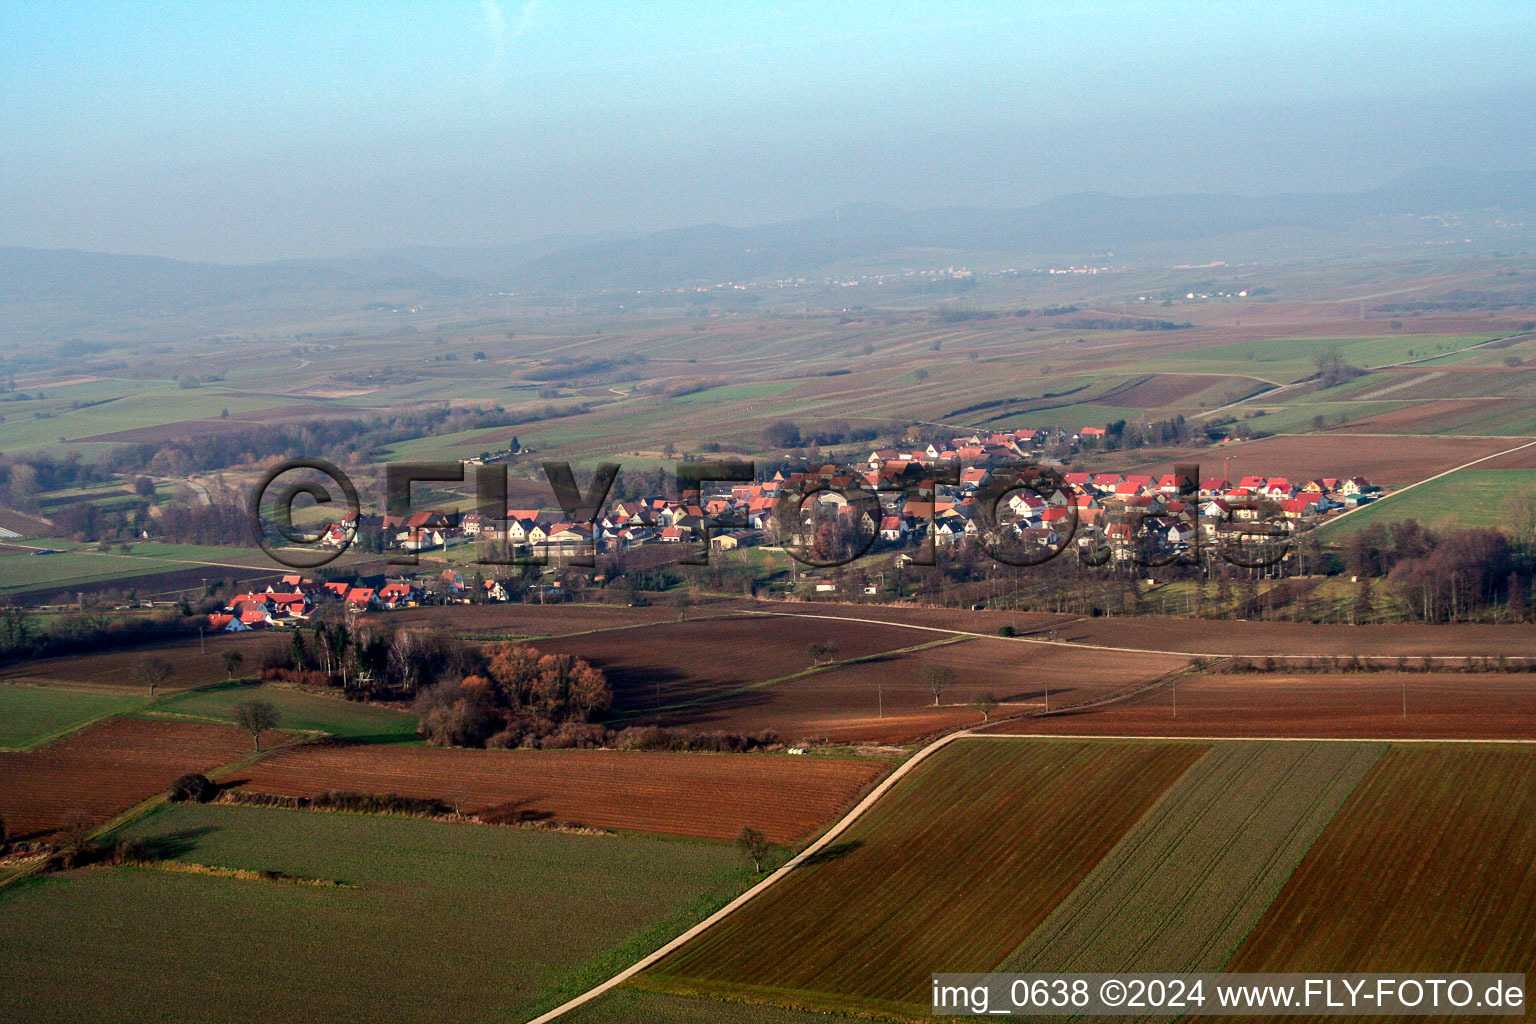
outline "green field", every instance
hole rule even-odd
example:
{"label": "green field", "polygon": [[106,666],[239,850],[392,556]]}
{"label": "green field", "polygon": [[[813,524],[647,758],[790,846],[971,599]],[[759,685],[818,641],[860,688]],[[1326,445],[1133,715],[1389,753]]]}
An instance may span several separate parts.
{"label": "green field", "polygon": [[797,380],[775,381],[753,384],[734,385],[704,390],[677,397],[673,401],[684,404],[693,404],[719,402],[731,402],[774,397],[798,386],[804,382]]}
{"label": "green field", "polygon": [[282,716],[280,728],[288,730],[320,731],[335,737],[357,742],[416,742],[418,721],[415,716],[406,712],[349,701],[336,697],[281,686],[245,683],[237,681],[167,697],[154,705],[154,712],[213,719],[233,723],[235,706],[246,700],[263,699],[275,705]]}
{"label": "green field", "polygon": [[1137,364],[1126,369],[1150,368],[1155,372],[1184,371],[1257,375],[1283,383],[1299,380],[1315,372],[1312,361],[1315,356],[1335,346],[1341,349],[1346,362],[1365,368],[1440,355],[1445,357],[1427,365],[1437,365],[1466,358],[1470,354],[1454,355],[1456,351],[1498,337],[1492,334],[1450,337],[1390,336],[1343,338],[1287,338],[1243,342],[1169,354],[1155,363]]}
{"label": "green field", "polygon": [[720,994],[804,1008],[853,1009],[907,1015],[926,1012],[932,972],[987,970],[1013,951],[1174,781],[1208,748],[1195,743],[974,740],[954,742],[925,761],[825,851],[716,927],[641,976],[636,985],[681,995]]}
{"label": "green field", "polygon": [[1335,524],[1330,524],[1317,531],[1318,538],[1334,543],[1374,524],[1388,524],[1416,518],[1426,526],[1445,531],[1479,528],[1497,528],[1508,524],[1507,503],[1515,496],[1536,487],[1536,470],[1496,469],[1474,469],[1459,471],[1375,502]]}
{"label": "green field", "polygon": [[207,805],[170,807],[126,830],[179,861],[349,883],[343,888],[127,868],[88,869],[28,882],[0,893],[0,1019],[32,1022],[180,1020],[310,1024],[315,1021],[443,1022],[527,1019],[589,986],[704,915],[745,886],[748,868],[728,844],[565,834],[383,817]]}
{"label": "green field", "polygon": [[1151,814],[1136,825],[1076,889],[997,970],[1025,972],[1164,971],[1218,971],[1261,916],[1314,840],[1385,749],[1382,745],[1333,743],[1246,742],[1216,745],[1171,788]]}
{"label": "green field", "polygon": [[121,578],[127,581],[134,577],[162,572],[186,566],[151,558],[139,559],[117,555],[83,552],[64,551],[59,553],[43,555],[27,554],[0,554],[0,594],[43,588],[61,587]]}
{"label": "green field", "polygon": [[143,700],[142,696],[92,689],[80,689],[72,687],[0,684],[0,749],[28,746],[64,730],[93,719],[122,712]]}
{"label": "green field", "polygon": [[1226,969],[1234,971],[1475,971],[1536,973],[1536,876],[1529,870],[1536,852],[1536,751],[1528,747],[1424,744],[1390,747],[1328,826]]}
{"label": "green field", "polygon": [[5,406],[5,421],[0,423],[0,450],[56,448],[61,439],[75,440],[123,430],[201,418],[218,418],[225,409],[232,413],[251,412],[299,403],[301,399],[275,396],[255,397],[233,394],[217,386],[181,389],[160,381],[122,382],[121,397],[79,409],[68,407],[77,399],[51,398]]}

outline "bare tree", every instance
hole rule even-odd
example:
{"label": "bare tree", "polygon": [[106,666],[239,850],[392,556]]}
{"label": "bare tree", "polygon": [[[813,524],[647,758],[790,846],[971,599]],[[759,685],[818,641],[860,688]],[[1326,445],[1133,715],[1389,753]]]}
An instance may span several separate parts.
{"label": "bare tree", "polygon": [[86,859],[92,848],[91,835],[93,824],[90,815],[82,809],[72,809],[64,816],[56,846],[64,861],[65,867],[73,867]]}
{"label": "bare tree", "polygon": [[140,656],[133,661],[129,670],[130,678],[138,685],[148,687],[149,698],[154,698],[157,689],[172,673],[172,668],[165,660],[152,656]]}
{"label": "bare tree", "polygon": [[990,714],[998,707],[998,701],[994,695],[987,693],[972,697],[971,706],[983,716],[984,724],[990,722]]}
{"label": "bare tree", "polygon": [[271,703],[265,700],[253,699],[240,703],[234,710],[236,723],[239,728],[252,734],[256,751],[260,751],[260,740],[262,732],[275,728],[280,723],[280,715],[277,708]]}
{"label": "bare tree", "polygon": [[244,662],[244,657],[239,651],[226,651],[222,658],[228,679],[232,679],[235,673]]}
{"label": "bare tree", "polygon": [[26,609],[8,599],[0,602],[0,650],[11,652],[19,652],[27,645],[32,633],[30,619]]}
{"label": "bare tree", "polygon": [[953,686],[955,680],[954,671],[944,666],[927,666],[922,671],[922,679],[924,687],[934,696],[934,707],[939,706],[941,697],[944,691]]}
{"label": "bare tree", "polygon": [[755,873],[761,873],[763,869],[763,863],[770,851],[770,845],[762,833],[748,826],[743,827],[736,840],[737,847],[745,856],[753,861]]}

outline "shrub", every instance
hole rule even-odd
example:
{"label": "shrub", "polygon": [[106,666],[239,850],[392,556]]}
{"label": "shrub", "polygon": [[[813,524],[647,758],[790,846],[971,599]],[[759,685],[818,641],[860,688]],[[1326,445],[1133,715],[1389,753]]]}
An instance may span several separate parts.
{"label": "shrub", "polygon": [[172,784],[168,793],[168,798],[172,803],[189,802],[206,803],[218,795],[218,786],[201,773],[187,773],[177,778]]}
{"label": "shrub", "polygon": [[1013,637],[1017,635],[1015,627],[1011,625],[1003,625],[998,628],[997,634],[1002,637]]}
{"label": "shrub", "polygon": [[240,790],[229,790],[221,796],[222,802],[244,805],[296,809],[328,810],[345,812],[435,817],[454,814],[454,809],[446,803],[437,799],[410,797],[391,793],[377,794],[340,790],[327,791],[310,797],[296,797]]}
{"label": "shrub", "polygon": [[118,841],[107,856],[111,863],[118,866],[147,864],[159,859],[155,852],[140,839],[129,838]]}

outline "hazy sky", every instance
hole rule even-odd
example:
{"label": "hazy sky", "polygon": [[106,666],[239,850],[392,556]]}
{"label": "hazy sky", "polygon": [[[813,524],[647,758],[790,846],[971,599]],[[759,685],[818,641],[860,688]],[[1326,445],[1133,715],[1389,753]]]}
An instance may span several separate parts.
{"label": "hazy sky", "polygon": [[491,0],[434,3],[270,2],[105,3],[9,0],[0,12],[0,242],[241,261],[410,244],[499,244],[544,234],[782,220],[846,203],[1017,206],[1072,192],[1234,191],[1244,193],[1365,188],[1429,164],[1509,170],[1536,168],[1536,3],[1044,3],[751,2],[627,3]]}

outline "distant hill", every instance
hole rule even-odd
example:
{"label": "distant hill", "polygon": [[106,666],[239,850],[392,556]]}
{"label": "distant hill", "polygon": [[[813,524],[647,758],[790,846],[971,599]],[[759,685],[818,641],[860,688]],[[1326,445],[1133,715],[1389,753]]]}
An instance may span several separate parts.
{"label": "distant hill", "polygon": [[970,253],[1077,256],[1287,228],[1349,236],[1368,226],[1374,235],[1391,226],[1378,223],[1387,217],[1477,213],[1525,216],[1536,212],[1536,173],[1482,174],[1428,170],[1383,188],[1358,193],[1300,194],[1253,198],[1224,195],[1172,195],[1131,198],[1082,193],[1015,210],[957,208],[911,211],[882,206],[850,206],[799,221],[748,228],[704,225],[621,240],[588,242],[557,250],[508,268],[498,283],[519,290],[583,291],[664,287],[778,276],[814,276],[819,268],[851,260],[869,260],[905,250],[920,249]]}
{"label": "distant hill", "polygon": [[484,288],[481,284],[447,278],[409,260],[389,255],[289,261],[252,265],[225,265],[198,263],[156,257],[8,247],[0,247],[0,307],[21,305],[61,307],[84,313],[175,313],[240,306],[285,305],[308,296],[321,306],[332,306],[344,295],[354,295],[356,305],[387,292],[457,294]]}
{"label": "distant hill", "polygon": [[814,278],[843,263],[897,258],[915,251],[968,255],[1073,257],[1111,250],[1128,257],[1205,239],[1251,236],[1266,239],[1288,230],[1304,234],[1314,248],[1365,237],[1389,240],[1421,228],[1422,220],[1445,216],[1509,219],[1499,240],[1529,246],[1532,235],[1523,222],[1536,214],[1536,172],[1484,173],[1437,169],[1416,173],[1387,186],[1357,193],[1297,194],[1253,198],[1215,194],[1120,197],[1098,194],[1071,195],[1020,209],[949,208],[912,211],[881,205],[853,205],[796,221],[750,227],[708,224],[657,232],[545,238],[497,247],[409,246],[329,258],[234,266],[72,251],[0,248],[0,307],[70,308],[83,313],[158,313],[247,306],[352,307],[388,294],[399,299],[497,290],[578,293],[661,288],[794,276]]}

